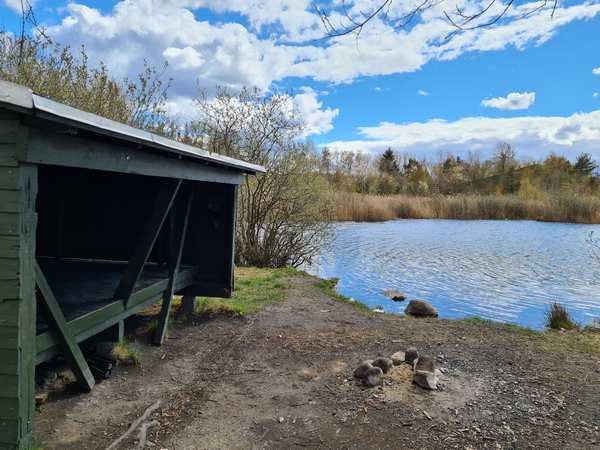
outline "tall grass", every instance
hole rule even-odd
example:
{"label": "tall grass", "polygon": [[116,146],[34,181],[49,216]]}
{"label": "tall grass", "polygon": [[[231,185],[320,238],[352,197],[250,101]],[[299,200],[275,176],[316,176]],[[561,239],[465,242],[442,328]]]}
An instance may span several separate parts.
{"label": "tall grass", "polygon": [[578,326],[574,321],[566,308],[560,304],[555,302],[551,304],[546,314],[546,328],[553,330],[558,330],[562,329],[566,330],[570,330],[578,328]]}
{"label": "tall grass", "polygon": [[589,196],[566,195],[539,200],[522,199],[515,196],[485,195],[468,195],[424,197],[401,195],[386,196],[339,192],[336,196],[336,220],[341,221],[383,221],[401,218],[424,219],[454,219],[475,220],[479,219],[498,220],[533,220],[557,222],[586,223],[600,223],[600,198]]}

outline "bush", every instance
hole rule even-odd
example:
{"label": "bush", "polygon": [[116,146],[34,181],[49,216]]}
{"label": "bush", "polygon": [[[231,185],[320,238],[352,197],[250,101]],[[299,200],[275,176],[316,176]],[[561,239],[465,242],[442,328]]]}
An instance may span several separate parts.
{"label": "bush", "polygon": [[567,330],[577,329],[578,325],[574,322],[570,314],[567,309],[560,304],[555,302],[551,304],[549,309],[546,314],[546,328],[554,330],[558,330],[562,329]]}

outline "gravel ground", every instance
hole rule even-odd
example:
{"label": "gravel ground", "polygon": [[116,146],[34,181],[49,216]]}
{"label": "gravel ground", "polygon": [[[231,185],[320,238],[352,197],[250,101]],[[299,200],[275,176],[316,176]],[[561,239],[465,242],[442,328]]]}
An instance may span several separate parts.
{"label": "gravel ground", "polygon": [[[46,449],[104,449],[125,432],[146,409],[160,400],[160,405],[117,449],[287,449],[291,448],[380,449],[600,449],[600,356],[548,346],[545,337],[497,324],[429,319],[421,320],[358,312],[353,306],[334,300],[317,288],[315,278],[292,275],[286,299],[244,319],[214,318],[196,325],[172,327],[167,343],[160,348],[143,346],[143,368],[119,369],[114,377],[99,384],[90,395],[53,395],[37,418],[38,437]],[[427,391],[412,384],[409,366],[397,366],[385,378],[383,387],[365,389],[351,380],[354,367],[362,360],[412,347],[435,359],[442,372],[440,391]]]}

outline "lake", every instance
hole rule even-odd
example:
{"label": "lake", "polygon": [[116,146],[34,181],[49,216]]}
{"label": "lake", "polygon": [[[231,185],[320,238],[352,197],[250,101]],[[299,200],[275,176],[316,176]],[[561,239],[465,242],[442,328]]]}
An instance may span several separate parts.
{"label": "lake", "polygon": [[[441,318],[460,318],[474,316],[505,322],[511,322],[537,329],[543,328],[545,312],[551,302],[557,301],[566,306],[578,323],[587,324],[600,316],[600,261],[596,260],[586,239],[591,230],[600,236],[600,226],[526,221],[399,220],[380,223],[343,223],[335,225],[333,239],[308,269],[310,273],[326,278],[339,277],[338,292],[375,308],[381,306],[388,313],[402,313],[409,299],[425,299],[437,307]],[[406,302],[392,302],[383,292],[388,289],[394,289],[409,295]]]}

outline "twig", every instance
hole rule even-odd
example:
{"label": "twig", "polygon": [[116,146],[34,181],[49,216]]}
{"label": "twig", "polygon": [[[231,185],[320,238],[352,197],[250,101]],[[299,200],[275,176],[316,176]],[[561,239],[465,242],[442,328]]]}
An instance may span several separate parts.
{"label": "twig", "polygon": [[146,409],[142,415],[142,416],[135,420],[131,425],[126,432],[111,444],[106,450],[113,450],[133,432],[141,423],[147,419],[150,414],[160,407],[161,402],[158,400],[153,404]]}

